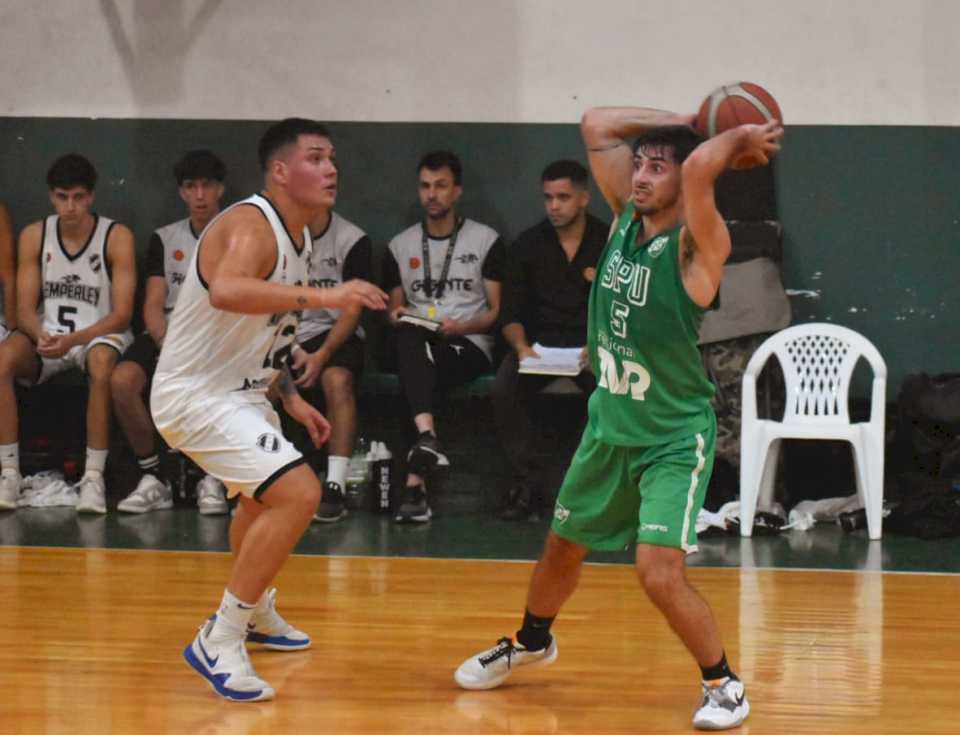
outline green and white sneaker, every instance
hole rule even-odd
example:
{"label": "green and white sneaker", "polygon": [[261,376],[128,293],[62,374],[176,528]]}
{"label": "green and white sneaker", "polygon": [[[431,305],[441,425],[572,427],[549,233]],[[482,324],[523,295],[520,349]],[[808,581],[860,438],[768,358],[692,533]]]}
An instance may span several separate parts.
{"label": "green and white sneaker", "polygon": [[456,671],[454,677],[457,684],[464,689],[477,690],[492,689],[502,684],[512,674],[514,669],[525,666],[530,667],[545,666],[551,664],[557,659],[558,653],[556,638],[552,638],[550,644],[544,649],[536,651],[529,651],[509,637],[498,639],[497,645],[478,654],[464,661]]}
{"label": "green and white sneaker", "polygon": [[723,730],[739,726],[749,714],[750,707],[745,695],[745,688],[742,682],[736,677],[728,677],[719,684],[713,685],[703,682],[703,697],[700,705],[693,717],[693,724],[695,728],[703,730]]}

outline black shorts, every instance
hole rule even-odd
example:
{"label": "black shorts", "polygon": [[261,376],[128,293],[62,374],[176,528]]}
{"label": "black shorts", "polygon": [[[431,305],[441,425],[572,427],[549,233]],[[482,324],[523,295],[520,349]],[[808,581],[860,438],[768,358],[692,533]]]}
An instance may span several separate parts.
{"label": "black shorts", "polygon": [[[347,369],[353,374],[355,381],[358,381],[362,372],[365,360],[365,343],[355,332],[337,349],[324,367],[339,367]],[[312,353],[319,349],[325,342],[331,331],[327,331],[300,344],[301,348]]]}
{"label": "black shorts", "polygon": [[154,340],[146,331],[137,335],[129,348],[121,355],[120,362],[127,361],[133,362],[141,367],[146,375],[148,384],[151,382],[158,362],[159,350]]}

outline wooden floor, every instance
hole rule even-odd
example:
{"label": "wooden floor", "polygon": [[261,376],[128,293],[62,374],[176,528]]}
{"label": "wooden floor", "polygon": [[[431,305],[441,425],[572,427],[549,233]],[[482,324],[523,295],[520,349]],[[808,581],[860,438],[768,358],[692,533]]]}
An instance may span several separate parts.
{"label": "wooden floor", "polygon": [[[278,734],[282,733],[462,735],[512,733],[581,735],[687,733],[698,692],[698,670],[636,587],[629,566],[589,566],[578,591],[555,625],[561,656],[553,668],[520,674],[499,691],[463,692],[454,685],[451,673],[464,657],[516,628],[531,564],[523,563],[370,558],[295,557],[279,579],[281,611],[313,636],[314,650],[300,653],[253,653],[254,666],[279,692],[274,703],[234,704],[219,700],[181,658],[181,650],[220,598],[230,559],[222,554],[0,547],[0,733],[86,734],[119,733]],[[754,712],[740,732],[757,734],[960,733],[955,682],[960,661],[960,577],[837,572],[694,569],[690,575],[717,612],[732,662],[745,680]]]}

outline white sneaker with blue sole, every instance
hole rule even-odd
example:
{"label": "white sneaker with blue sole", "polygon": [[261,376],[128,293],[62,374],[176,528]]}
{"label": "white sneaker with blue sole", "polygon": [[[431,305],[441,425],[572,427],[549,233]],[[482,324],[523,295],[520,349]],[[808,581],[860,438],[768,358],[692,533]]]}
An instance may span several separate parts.
{"label": "white sneaker with blue sole", "polygon": [[272,588],[267,593],[262,605],[258,605],[249,622],[246,639],[248,643],[257,644],[269,649],[281,651],[299,651],[309,649],[312,644],[310,637],[305,633],[295,628],[286,621],[276,610],[276,588]]}
{"label": "white sneaker with blue sole", "polygon": [[217,694],[231,701],[246,702],[260,701],[273,699],[275,695],[274,689],[266,682],[257,676],[247,653],[242,637],[231,639],[212,641],[207,637],[213,626],[217,616],[213,616],[199,631],[192,643],[185,648],[183,655],[188,664],[198,673],[205,678]]}

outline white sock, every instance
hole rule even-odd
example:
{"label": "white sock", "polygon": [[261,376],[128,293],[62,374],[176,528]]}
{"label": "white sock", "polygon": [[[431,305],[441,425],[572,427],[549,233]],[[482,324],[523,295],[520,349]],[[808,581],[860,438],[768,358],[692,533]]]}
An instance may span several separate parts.
{"label": "white sock", "polygon": [[349,459],[349,457],[331,455],[328,457],[327,476],[326,481],[337,483],[341,488],[345,488],[345,481]]}
{"label": "white sock", "polygon": [[103,474],[108,453],[107,449],[100,450],[87,447],[86,451],[85,472],[88,474],[94,472],[101,475]]}
{"label": "white sock", "polygon": [[240,600],[226,589],[221,604],[217,614],[215,624],[207,637],[213,639],[222,639],[242,637],[246,636],[247,626],[256,608],[256,604],[247,603]]}
{"label": "white sock", "polygon": [[19,474],[19,442],[15,442],[7,445],[0,445],[0,466],[4,472],[8,474],[12,472]]}

